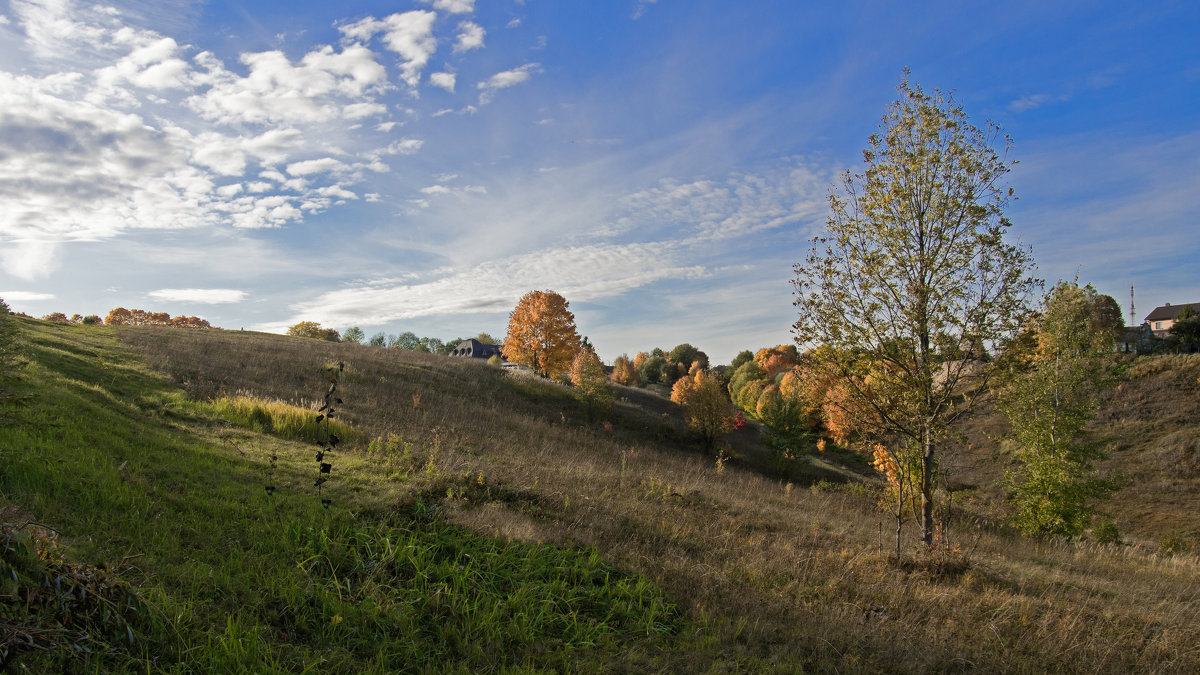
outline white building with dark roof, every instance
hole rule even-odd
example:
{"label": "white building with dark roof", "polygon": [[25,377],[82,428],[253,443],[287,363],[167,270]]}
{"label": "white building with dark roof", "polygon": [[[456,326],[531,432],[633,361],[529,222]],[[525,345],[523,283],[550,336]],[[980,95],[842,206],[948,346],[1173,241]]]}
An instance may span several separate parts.
{"label": "white building with dark roof", "polygon": [[461,342],[449,355],[460,357],[488,359],[494,356],[500,356],[503,358],[500,345],[483,343],[476,339],[472,338]]}
{"label": "white building with dark roof", "polygon": [[1165,338],[1178,317],[1186,308],[1200,315],[1200,303],[1190,303],[1177,305],[1167,304],[1156,308],[1144,319],[1146,323],[1156,337]]}

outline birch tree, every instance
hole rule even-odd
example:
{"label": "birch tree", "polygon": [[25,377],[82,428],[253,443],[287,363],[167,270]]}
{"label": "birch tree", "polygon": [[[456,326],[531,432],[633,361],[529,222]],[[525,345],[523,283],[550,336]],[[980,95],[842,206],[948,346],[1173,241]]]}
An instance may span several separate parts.
{"label": "birch tree", "polygon": [[1017,467],[1006,476],[1015,510],[1012,521],[1025,533],[1076,536],[1083,532],[1094,510],[1094,502],[1108,496],[1116,487],[1115,481],[1096,478],[1092,463],[1105,457],[1099,447],[1084,440],[1082,433],[1098,408],[1100,390],[1113,382],[1104,360],[1114,349],[1107,302],[1090,286],[1062,282],[1056,285],[1045,301],[1045,308],[1037,322],[1037,350],[1032,362],[1001,389],[999,409],[1008,417],[1017,446]]}
{"label": "birch tree", "polygon": [[831,212],[825,233],[815,238],[806,260],[795,265],[796,342],[802,346],[828,346],[833,370],[845,388],[850,407],[867,417],[858,421],[867,445],[881,444],[901,462],[903,448],[919,448],[921,517],[924,543],[933,544],[933,511],[939,448],[949,424],[970,409],[993,370],[981,350],[993,353],[1011,338],[1030,312],[1030,300],[1040,283],[1031,276],[1031,253],[1005,239],[1010,223],[1003,213],[1013,193],[1003,182],[1011,164],[1005,158],[1011,142],[993,125],[973,126],[952,96],[936,90],[928,94],[905,75],[898,87],[899,97],[887,107],[877,132],[869,137],[861,173],[846,172],[828,195]]}

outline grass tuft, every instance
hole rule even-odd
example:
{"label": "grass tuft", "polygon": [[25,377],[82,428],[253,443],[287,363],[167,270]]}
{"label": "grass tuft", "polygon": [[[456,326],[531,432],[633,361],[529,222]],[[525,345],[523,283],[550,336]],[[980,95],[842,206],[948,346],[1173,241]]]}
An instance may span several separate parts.
{"label": "grass tuft", "polygon": [[[317,413],[314,408],[297,406],[278,400],[269,400],[245,394],[222,396],[207,404],[213,412],[241,427],[263,433],[269,433],[287,439],[310,443],[320,443],[327,437],[323,423],[316,421]],[[348,423],[338,419],[329,419],[328,424],[329,430],[351,446],[361,444],[364,435]]]}

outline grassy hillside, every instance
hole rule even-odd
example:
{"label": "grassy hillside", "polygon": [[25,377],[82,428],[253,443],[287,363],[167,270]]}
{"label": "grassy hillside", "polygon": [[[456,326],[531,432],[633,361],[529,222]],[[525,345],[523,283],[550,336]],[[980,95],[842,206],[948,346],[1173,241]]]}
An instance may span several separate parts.
{"label": "grassy hillside", "polygon": [[[6,636],[22,626],[39,650],[11,650],[30,669],[187,672],[526,672],[948,671],[1187,672],[1200,669],[1199,563],[1193,556],[1159,554],[1155,548],[1020,539],[1002,527],[953,526],[950,540],[971,562],[964,572],[940,574],[934,557],[899,571],[887,563],[887,527],[868,485],[781,480],[756,461],[752,439],[738,440],[746,460],[719,469],[682,434],[670,407],[640,391],[626,389],[606,420],[595,419],[562,387],[464,360],[254,333],[61,326],[23,319],[25,367],[17,401],[0,410],[0,486],[9,536],[5,564],[21,571],[24,587],[4,589]],[[322,368],[340,362],[346,444],[332,455],[327,510],[316,497],[313,431],[291,422],[297,408],[315,408],[327,385]],[[108,593],[95,608],[27,590],[38,582],[31,559],[38,548],[78,572],[79,584]],[[46,631],[65,619],[66,632]]]}
{"label": "grassy hillside", "polygon": [[[1109,458],[1097,464],[1101,475],[1119,478],[1125,485],[1101,509],[1116,523],[1125,541],[1147,550],[1176,547],[1200,554],[1200,354],[1127,357],[1118,365],[1120,384],[1103,395],[1100,408],[1086,434],[1086,441],[1103,449]],[[1009,430],[1003,416],[986,407],[961,427],[964,437],[950,468],[953,482],[964,490],[963,497],[972,500],[973,514],[992,520],[1002,520],[1004,511],[1003,492],[1000,485],[1006,469],[1011,468],[1011,454],[1004,438]]]}

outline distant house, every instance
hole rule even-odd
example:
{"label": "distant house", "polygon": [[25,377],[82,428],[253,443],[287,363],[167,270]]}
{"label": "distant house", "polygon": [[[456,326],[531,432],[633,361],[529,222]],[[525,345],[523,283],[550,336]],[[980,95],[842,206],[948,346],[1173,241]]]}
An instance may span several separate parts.
{"label": "distant house", "polygon": [[494,356],[499,356],[503,358],[500,345],[489,344],[483,343],[475,339],[470,339],[462,341],[449,355],[452,356],[484,359],[488,359]]}
{"label": "distant house", "polygon": [[1115,346],[1115,352],[1136,354],[1150,352],[1153,347],[1153,334],[1148,324],[1124,328],[1121,337]]}
{"label": "distant house", "polygon": [[1195,313],[1200,314],[1200,303],[1193,303],[1174,305],[1169,303],[1154,309],[1144,320],[1156,337],[1161,338],[1167,337],[1170,329],[1174,324],[1179,314],[1189,308]]}

